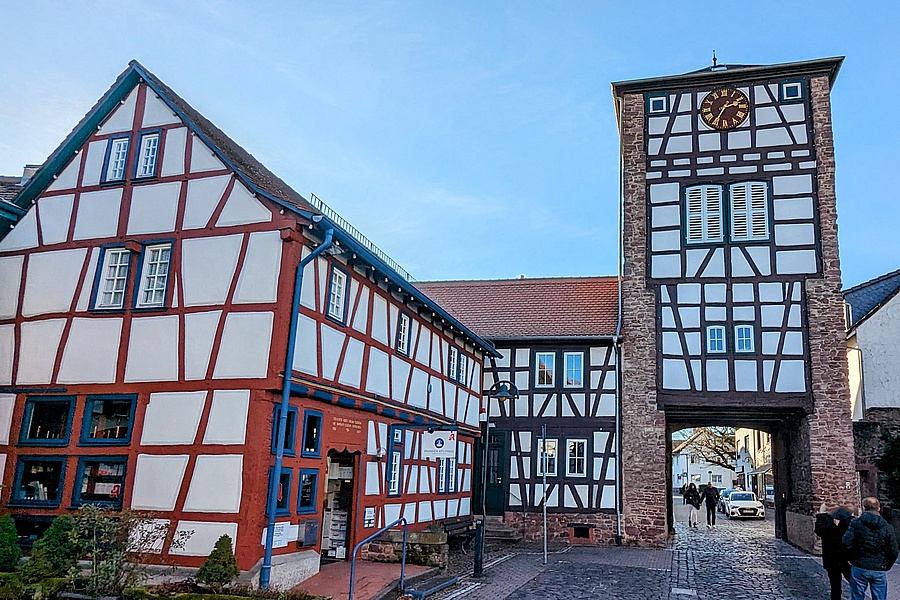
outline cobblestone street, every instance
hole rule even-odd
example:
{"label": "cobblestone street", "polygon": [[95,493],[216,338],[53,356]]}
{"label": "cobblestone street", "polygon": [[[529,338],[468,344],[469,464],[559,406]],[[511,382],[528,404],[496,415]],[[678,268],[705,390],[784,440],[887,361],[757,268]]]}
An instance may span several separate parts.
{"label": "cobblestone street", "polygon": [[[547,566],[543,565],[541,553],[513,548],[489,562],[483,579],[465,578],[460,584],[434,597],[440,600],[500,600],[536,600],[570,598],[665,600],[820,600],[829,596],[828,583],[819,557],[810,556],[775,538],[771,510],[766,521],[731,521],[719,515],[716,529],[708,529],[703,520],[697,530],[686,527],[686,513],[678,498],[676,503],[677,535],[669,549],[605,548],[573,548],[559,550],[550,554]],[[890,573],[889,600],[900,600],[900,566]],[[850,598],[845,584],[844,598]]]}

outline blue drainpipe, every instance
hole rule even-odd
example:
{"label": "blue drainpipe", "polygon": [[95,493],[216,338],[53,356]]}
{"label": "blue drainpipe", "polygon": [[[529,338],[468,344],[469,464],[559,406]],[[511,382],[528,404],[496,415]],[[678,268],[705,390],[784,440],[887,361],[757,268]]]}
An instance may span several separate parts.
{"label": "blue drainpipe", "polygon": [[276,436],[276,456],[274,468],[268,484],[269,485],[267,507],[267,530],[263,562],[260,573],[260,589],[268,589],[271,574],[274,530],[276,517],[277,491],[279,486],[284,452],[284,444],[291,387],[292,370],[295,351],[295,339],[297,328],[304,267],[314,260],[332,244],[334,229],[328,226],[323,243],[297,265],[291,310],[289,333],[286,354],[280,416]]}

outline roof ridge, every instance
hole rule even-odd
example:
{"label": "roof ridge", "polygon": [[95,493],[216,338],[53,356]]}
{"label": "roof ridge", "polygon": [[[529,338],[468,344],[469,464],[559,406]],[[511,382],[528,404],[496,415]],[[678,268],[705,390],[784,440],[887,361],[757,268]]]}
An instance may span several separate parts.
{"label": "roof ridge", "polygon": [[615,275],[599,275],[597,276],[556,276],[525,278],[478,279],[427,280],[415,282],[418,284],[481,284],[523,282],[560,281],[595,281],[616,280],[619,278]]}

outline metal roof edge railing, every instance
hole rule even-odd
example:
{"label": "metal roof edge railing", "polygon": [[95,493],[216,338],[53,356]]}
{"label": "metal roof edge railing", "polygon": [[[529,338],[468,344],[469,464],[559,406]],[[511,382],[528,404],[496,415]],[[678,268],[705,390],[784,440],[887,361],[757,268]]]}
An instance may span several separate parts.
{"label": "metal roof edge railing", "polygon": [[356,228],[318,197],[314,194],[310,193],[309,203],[337,226],[343,230],[370,251],[383,261],[399,275],[408,281],[416,280],[408,272],[370,240]]}

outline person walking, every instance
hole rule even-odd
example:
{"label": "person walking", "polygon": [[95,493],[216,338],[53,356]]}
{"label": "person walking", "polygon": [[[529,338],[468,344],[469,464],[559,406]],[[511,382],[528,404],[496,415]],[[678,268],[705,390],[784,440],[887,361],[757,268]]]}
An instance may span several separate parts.
{"label": "person walking", "polygon": [[686,482],[682,485],[681,489],[681,493],[683,498],[683,504],[688,504],[688,499],[687,501],[686,493],[689,488],[689,484]]}
{"label": "person walking", "polygon": [[843,546],[842,539],[850,525],[852,514],[844,508],[840,507],[830,514],[825,512],[824,503],[820,512],[816,517],[815,534],[822,539],[822,558],[823,566],[828,575],[831,588],[831,600],[841,600],[842,588],[842,577],[850,582],[851,568],[846,551]]}
{"label": "person walking", "polygon": [[689,527],[697,528],[698,522],[699,509],[701,505],[700,495],[694,483],[690,483],[685,492],[684,497],[686,503],[690,505],[689,520]]}
{"label": "person walking", "polygon": [[852,600],[864,600],[866,590],[870,587],[873,600],[887,600],[887,583],[886,572],[892,568],[900,553],[893,528],[880,514],[880,503],[876,497],[866,497],[863,502],[863,514],[851,522],[849,527],[842,537],[842,543],[848,553],[848,557],[851,564],[850,587]]}
{"label": "person walking", "polygon": [[707,528],[716,528],[716,512],[718,500],[720,495],[718,490],[710,480],[700,496],[705,501],[707,518]]}

